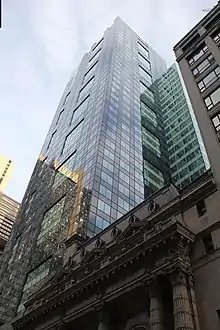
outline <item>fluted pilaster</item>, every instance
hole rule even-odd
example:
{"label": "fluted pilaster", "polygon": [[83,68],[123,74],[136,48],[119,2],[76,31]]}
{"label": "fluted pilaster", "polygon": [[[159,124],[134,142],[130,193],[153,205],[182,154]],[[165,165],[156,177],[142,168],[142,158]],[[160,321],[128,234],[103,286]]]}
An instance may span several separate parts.
{"label": "fluted pilaster", "polygon": [[161,294],[157,283],[155,284],[154,284],[150,290],[150,330],[164,330],[163,321],[163,308]]}
{"label": "fluted pilaster", "polygon": [[193,277],[190,275],[188,278],[189,288],[191,299],[192,307],[193,317],[195,328],[196,330],[200,330],[199,320],[198,315],[197,307],[195,295],[194,284]]}
{"label": "fluted pilaster", "polygon": [[195,330],[192,317],[192,313],[189,298],[187,287],[186,279],[184,273],[183,273],[179,271],[174,273],[171,276],[171,282],[173,289],[173,302],[174,324],[174,329],[177,330]]}

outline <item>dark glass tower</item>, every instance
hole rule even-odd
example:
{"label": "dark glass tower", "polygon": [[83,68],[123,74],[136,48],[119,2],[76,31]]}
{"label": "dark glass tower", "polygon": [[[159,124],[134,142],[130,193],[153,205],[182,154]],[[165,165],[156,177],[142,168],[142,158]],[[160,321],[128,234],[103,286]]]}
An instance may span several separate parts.
{"label": "dark glass tower", "polygon": [[4,254],[0,274],[1,282],[0,317],[6,319],[15,313],[18,307],[18,312],[24,312],[24,302],[44,284],[52,278],[62,266],[66,245],[76,234],[84,238],[91,237],[106,227],[142,201],[147,196],[167,183],[171,176],[171,169],[164,119],[163,104],[161,100],[160,79],[166,72],[165,61],[131,30],[121,19],[117,18],[112,26],[106,30],[102,39],[94,45],[89,53],[84,56],[75,75],[70,80],[64,92],[42,149],[23,200],[20,212]]}

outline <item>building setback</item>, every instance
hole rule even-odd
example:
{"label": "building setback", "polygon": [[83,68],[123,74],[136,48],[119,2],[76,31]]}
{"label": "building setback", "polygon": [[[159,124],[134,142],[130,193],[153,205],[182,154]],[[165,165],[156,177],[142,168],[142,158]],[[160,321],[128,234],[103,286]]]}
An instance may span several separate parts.
{"label": "building setback", "polygon": [[[25,302],[44,284],[52,279],[63,266],[63,260],[67,245],[76,237],[81,240],[90,238],[99,233],[133,208],[154,192],[170,182],[175,176],[171,174],[172,167],[169,152],[170,147],[165,138],[168,131],[164,124],[164,113],[158,84],[167,70],[164,60],[145,42],[118,17],[113,25],[105,31],[104,35],[83,58],[75,75],[70,80],[65,90],[50,128],[24,197],[20,211],[10,239],[5,249],[0,270],[0,290],[1,294],[0,305],[0,317],[5,320],[9,318],[17,312],[21,314],[25,312]],[[188,165],[188,171],[182,179],[190,181],[205,171],[205,160],[202,165],[202,153],[197,137],[199,163],[190,171],[191,159]],[[183,144],[185,143],[179,123],[177,130]],[[182,96],[175,92],[175,97],[180,100]],[[191,158],[196,160],[196,155],[191,154]],[[185,184],[179,180],[180,186]],[[174,112],[176,108],[170,105]]]}

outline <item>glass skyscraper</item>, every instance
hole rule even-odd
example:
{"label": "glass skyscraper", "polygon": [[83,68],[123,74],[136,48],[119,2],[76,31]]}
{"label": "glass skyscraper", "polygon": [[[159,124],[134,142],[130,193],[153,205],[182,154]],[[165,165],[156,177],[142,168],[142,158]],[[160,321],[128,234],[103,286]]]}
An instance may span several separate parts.
{"label": "glass skyscraper", "polygon": [[[92,237],[138,204],[147,196],[172,181],[181,187],[188,176],[192,177],[192,171],[183,174],[180,163],[184,157],[174,153],[184,145],[189,146],[188,136],[184,141],[184,134],[193,134],[192,140],[201,163],[192,165],[197,176],[205,170],[205,164],[187,104],[183,96],[179,78],[174,68],[167,71],[165,61],[145,42],[119,18],[116,18],[114,24],[105,31],[103,38],[93,45],[89,53],[84,56],[77,70],[65,89],[24,197],[19,215],[4,253],[0,273],[1,283],[0,317],[7,318],[14,314],[18,308],[20,312],[24,311],[23,302],[51,278],[55,275],[62,265],[62,260],[65,249],[65,243],[77,234],[85,238]],[[187,169],[191,164],[191,157],[197,158],[192,147],[189,161],[183,161]],[[183,130],[181,124],[186,125],[185,118],[190,129],[187,133]],[[178,135],[172,134],[172,124]],[[184,103],[183,110],[180,106],[180,102]],[[179,103],[174,103],[175,97]]]}

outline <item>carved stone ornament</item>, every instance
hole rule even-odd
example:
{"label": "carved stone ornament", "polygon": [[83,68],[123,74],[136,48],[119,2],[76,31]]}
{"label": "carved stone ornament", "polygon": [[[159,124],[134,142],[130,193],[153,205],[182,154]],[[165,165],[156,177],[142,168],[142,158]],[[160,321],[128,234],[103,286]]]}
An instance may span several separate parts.
{"label": "carved stone ornament", "polygon": [[82,259],[87,255],[87,251],[84,249],[83,248],[80,254],[80,258]]}
{"label": "carved stone ornament", "polygon": [[118,236],[121,232],[121,231],[118,227],[114,226],[111,232],[111,237],[114,238]]}
{"label": "carved stone ornament", "polygon": [[105,245],[105,241],[99,238],[98,238],[95,244],[96,249],[97,248],[100,248],[104,246]]}
{"label": "carved stone ornament", "polygon": [[159,204],[158,204],[152,200],[151,200],[149,204],[148,205],[148,210],[150,213],[154,212],[159,208]]}
{"label": "carved stone ornament", "polygon": [[133,223],[141,220],[133,214],[132,214],[129,219],[129,223]]}

